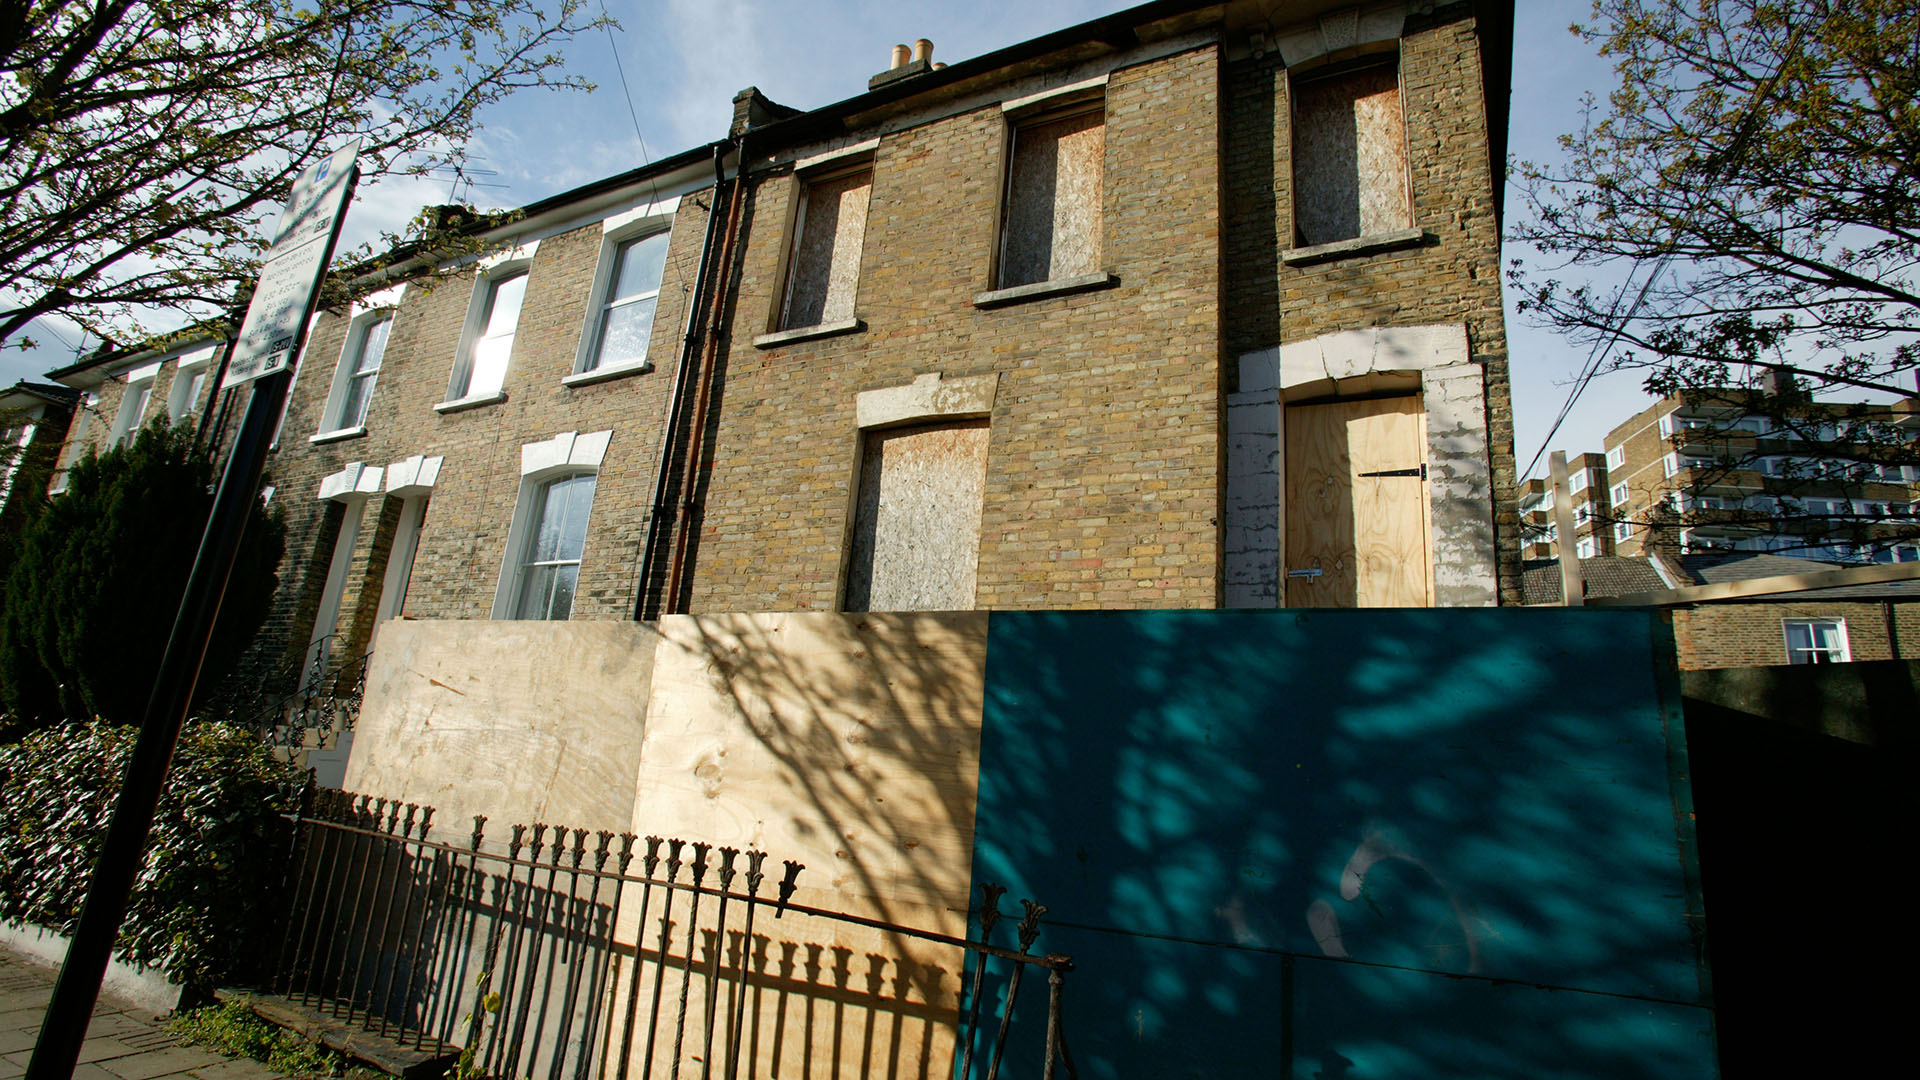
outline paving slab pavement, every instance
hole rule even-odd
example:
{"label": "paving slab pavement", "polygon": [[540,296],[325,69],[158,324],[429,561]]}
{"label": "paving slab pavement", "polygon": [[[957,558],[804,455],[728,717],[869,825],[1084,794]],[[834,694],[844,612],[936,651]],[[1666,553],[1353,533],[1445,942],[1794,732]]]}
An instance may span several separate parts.
{"label": "paving slab pavement", "polygon": [[[167,1031],[152,1013],[103,992],[96,1005],[74,1074],[75,1080],[273,1080],[283,1076],[256,1062],[189,1045]],[[0,946],[0,1080],[11,1080],[24,1076],[55,977],[56,971]]]}

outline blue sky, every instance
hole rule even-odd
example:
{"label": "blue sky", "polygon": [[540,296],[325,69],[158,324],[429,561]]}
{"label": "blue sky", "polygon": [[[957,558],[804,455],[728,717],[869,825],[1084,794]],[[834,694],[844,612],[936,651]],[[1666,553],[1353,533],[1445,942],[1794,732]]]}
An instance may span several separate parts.
{"label": "blue sky", "polygon": [[[566,49],[569,66],[598,84],[592,95],[525,92],[484,116],[485,129],[471,148],[476,181],[495,186],[471,190],[473,201],[496,205],[522,204],[717,138],[727,130],[733,92],[753,84],[779,103],[810,109],[864,92],[867,77],[887,67],[891,45],[924,36],[935,43],[935,60],[961,60],[1134,5],[1123,0],[1047,0],[974,4],[908,0],[605,0],[622,29],[578,38]],[[1577,122],[1581,94],[1590,90],[1603,96],[1612,76],[1608,66],[1566,28],[1590,13],[1586,0],[1519,0],[1509,148],[1515,156],[1540,162],[1558,158],[1557,136]],[[1585,355],[1515,317],[1509,296],[1508,311],[1518,454],[1522,468],[1539,448]],[[1552,444],[1571,453],[1598,448],[1605,432],[1648,402],[1632,375],[1615,375],[1590,386]],[[394,182],[363,191],[348,218],[348,244],[399,226],[425,203],[447,201],[451,180]],[[28,356],[12,349],[0,355],[0,386],[72,361],[78,337],[71,327],[38,334],[44,346]],[[1509,194],[1509,217],[1520,211]]]}

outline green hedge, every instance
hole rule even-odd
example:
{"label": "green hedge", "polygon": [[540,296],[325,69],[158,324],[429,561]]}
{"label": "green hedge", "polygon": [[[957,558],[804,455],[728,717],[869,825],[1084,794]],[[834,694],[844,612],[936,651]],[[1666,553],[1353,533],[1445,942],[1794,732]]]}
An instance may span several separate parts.
{"label": "green hedge", "polygon": [[[195,723],[187,726],[178,745],[116,951],[125,960],[166,966],[177,981],[196,986],[211,986],[250,974],[253,965],[278,947],[276,894],[287,848],[288,830],[282,814],[296,801],[302,772],[274,756],[253,734],[225,724]],[[56,725],[0,750],[0,918],[31,923],[71,934],[79,913],[137,730],[97,721]]]}

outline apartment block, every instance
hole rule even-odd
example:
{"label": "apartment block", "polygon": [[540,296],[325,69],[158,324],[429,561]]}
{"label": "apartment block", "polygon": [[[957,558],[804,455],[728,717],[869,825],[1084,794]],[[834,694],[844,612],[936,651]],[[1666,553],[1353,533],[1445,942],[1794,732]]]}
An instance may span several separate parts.
{"label": "apartment block", "polygon": [[[1585,453],[1569,459],[1567,488],[1575,535],[1576,555],[1582,559],[1613,555],[1615,551],[1614,518],[1605,454]],[[1528,560],[1557,558],[1560,550],[1553,486],[1549,479],[1533,478],[1523,486],[1519,507],[1521,520],[1523,557]]]}
{"label": "apartment block", "polygon": [[1725,389],[1667,396],[1614,428],[1605,439],[1606,484],[1613,511],[1609,524],[1617,554],[1637,556],[1665,544],[1671,554],[1723,551],[1766,552],[1843,562],[1919,560],[1920,417],[1910,400],[1889,405],[1849,405],[1806,402],[1787,408],[1768,390]]}

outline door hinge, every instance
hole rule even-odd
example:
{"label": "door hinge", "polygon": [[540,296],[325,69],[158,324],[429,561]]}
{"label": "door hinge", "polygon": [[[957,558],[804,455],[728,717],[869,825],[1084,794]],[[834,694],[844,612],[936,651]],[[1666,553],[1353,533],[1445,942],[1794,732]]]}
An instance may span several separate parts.
{"label": "door hinge", "polygon": [[1363,477],[1418,477],[1422,479],[1427,479],[1427,465],[1424,463],[1416,467],[1362,473],[1357,475]]}

